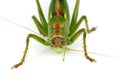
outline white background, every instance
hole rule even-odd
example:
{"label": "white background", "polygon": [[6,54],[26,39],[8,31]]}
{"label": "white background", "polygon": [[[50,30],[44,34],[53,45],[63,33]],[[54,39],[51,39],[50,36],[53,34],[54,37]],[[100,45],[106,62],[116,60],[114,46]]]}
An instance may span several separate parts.
{"label": "white background", "polygon": [[[28,33],[33,33],[16,25],[8,22],[4,20],[0,19],[0,84],[120,84],[120,53],[119,54],[120,46],[120,42],[119,38],[120,34],[119,32],[120,28],[120,14],[119,10],[120,6],[119,4],[119,0],[81,0],[80,6],[79,17],[79,19],[82,15],[86,15],[88,17],[89,25],[91,28],[93,26],[97,26],[97,30],[93,33],[89,34],[87,40],[87,45],[88,51],[98,53],[100,53],[112,56],[113,57],[102,56],[90,54],[90,56],[96,59],[98,61],[95,63],[91,63],[87,60],[84,57],[83,53],[79,52],[68,51],[66,54],[66,58],[64,63],[62,60],[63,54],[57,54],[52,51],[49,47],[46,47],[37,42],[32,39],[30,40],[30,44],[26,59],[26,62],[22,66],[17,69],[11,70],[10,68],[21,59],[24,50],[26,38]],[[37,32],[36,26],[34,24],[31,18],[31,16],[35,14],[38,17],[35,0],[0,0],[0,16],[6,18],[29,28]],[[47,18],[50,0],[40,0],[40,2],[46,18]],[[80,36],[80,38],[72,45],[69,47],[76,49],[82,49],[82,36]],[[72,15],[73,7],[74,9],[75,0],[67,0],[70,2],[68,2],[70,10],[70,14]],[[79,26],[81,27],[85,27],[83,23],[83,26]],[[119,58],[115,58],[115,57],[119,57]]]}

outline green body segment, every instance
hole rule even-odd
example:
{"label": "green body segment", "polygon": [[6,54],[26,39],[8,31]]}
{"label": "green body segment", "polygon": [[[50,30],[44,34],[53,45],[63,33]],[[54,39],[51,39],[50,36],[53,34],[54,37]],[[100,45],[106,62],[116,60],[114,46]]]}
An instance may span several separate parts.
{"label": "green body segment", "polygon": [[[72,16],[71,21],[68,20],[70,20],[69,15],[69,11],[68,7],[67,0],[51,0],[50,6],[49,8],[48,19],[48,23],[44,16],[39,0],[36,0],[37,6],[38,11],[39,19],[34,15],[32,18],[40,34],[41,34],[48,39],[47,40],[38,36],[34,34],[28,34],[26,41],[26,45],[24,53],[22,58],[20,62],[14,65],[12,68],[16,68],[23,64],[23,63],[25,60],[26,55],[28,50],[29,42],[30,38],[32,38],[39,42],[40,43],[46,46],[50,46],[55,52],[60,52],[65,51],[70,49],[66,47],[71,44],[81,35],[83,35],[83,42],[84,54],[87,59],[91,62],[95,62],[96,61],[92,58],[88,56],[86,44],[86,37],[87,33],[91,33],[91,32],[95,31],[95,27],[92,27],[90,30],[88,24],[88,20],[86,16],[83,15],[77,22],[78,11],[79,9],[79,4],[80,0],[76,0],[75,7]],[[79,29],[78,29],[80,25],[84,20],[85,22],[85,28]]]}
{"label": "green body segment", "polygon": [[48,39],[52,49],[56,52],[61,52],[65,49],[62,49],[67,45],[69,30],[69,12],[68,5],[66,0],[51,0],[50,6],[49,8],[48,23],[48,38],[50,39]]}

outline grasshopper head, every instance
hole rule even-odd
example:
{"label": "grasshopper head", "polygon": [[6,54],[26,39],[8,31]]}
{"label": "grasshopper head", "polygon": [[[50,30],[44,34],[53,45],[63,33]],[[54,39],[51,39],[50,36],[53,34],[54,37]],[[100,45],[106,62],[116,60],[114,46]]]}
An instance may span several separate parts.
{"label": "grasshopper head", "polygon": [[64,51],[65,49],[66,43],[65,39],[59,36],[54,37],[51,41],[51,47],[55,52],[59,53]]}

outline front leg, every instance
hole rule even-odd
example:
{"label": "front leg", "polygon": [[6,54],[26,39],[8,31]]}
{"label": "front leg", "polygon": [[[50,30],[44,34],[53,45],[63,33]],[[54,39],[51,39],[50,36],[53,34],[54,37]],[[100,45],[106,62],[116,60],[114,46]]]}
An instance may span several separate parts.
{"label": "front leg", "polygon": [[33,34],[29,34],[27,37],[26,41],[26,45],[24,53],[22,58],[20,62],[14,65],[11,69],[16,68],[17,68],[22,65],[25,60],[26,55],[28,50],[29,43],[29,39],[32,38],[36,40],[46,46],[50,45],[49,44],[48,42],[38,36],[37,36]]}
{"label": "front leg", "polygon": [[86,30],[84,28],[80,30],[71,37],[68,43],[68,45],[72,44],[82,33],[83,35],[83,42],[84,54],[87,59],[91,62],[96,62],[95,59],[92,58],[88,56],[86,45]]}

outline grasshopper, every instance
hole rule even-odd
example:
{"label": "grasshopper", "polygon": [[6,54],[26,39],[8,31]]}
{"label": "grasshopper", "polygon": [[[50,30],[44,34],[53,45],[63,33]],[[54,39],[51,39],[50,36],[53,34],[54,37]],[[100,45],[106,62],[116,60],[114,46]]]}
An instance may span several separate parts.
{"label": "grasshopper", "polygon": [[[68,46],[75,42],[77,38],[81,35],[83,35],[83,42],[84,54],[87,59],[91,62],[96,62],[96,60],[88,56],[88,54],[86,46],[86,34],[90,33],[96,30],[96,27],[91,27],[93,28],[89,29],[88,24],[88,20],[86,16],[84,14],[77,22],[79,6],[80,0],[76,0],[75,6],[74,9],[72,16],[71,21],[70,20],[69,10],[67,0],[51,0],[51,2],[49,8],[48,18],[48,22],[47,22],[42,10],[39,0],[36,0],[37,7],[39,16],[39,19],[34,16],[32,16],[32,18],[40,34],[41,34],[48,39],[47,40],[41,37],[34,34],[28,34],[26,41],[26,45],[23,56],[20,62],[14,65],[12,68],[17,68],[24,63],[28,48],[29,44],[30,37],[31,38],[32,38],[44,45],[46,46],[50,46],[52,50],[58,53],[63,52],[67,51],[65,50],[69,50],[71,49],[66,46]],[[80,25],[84,20],[85,22],[85,28],[78,29]]]}

